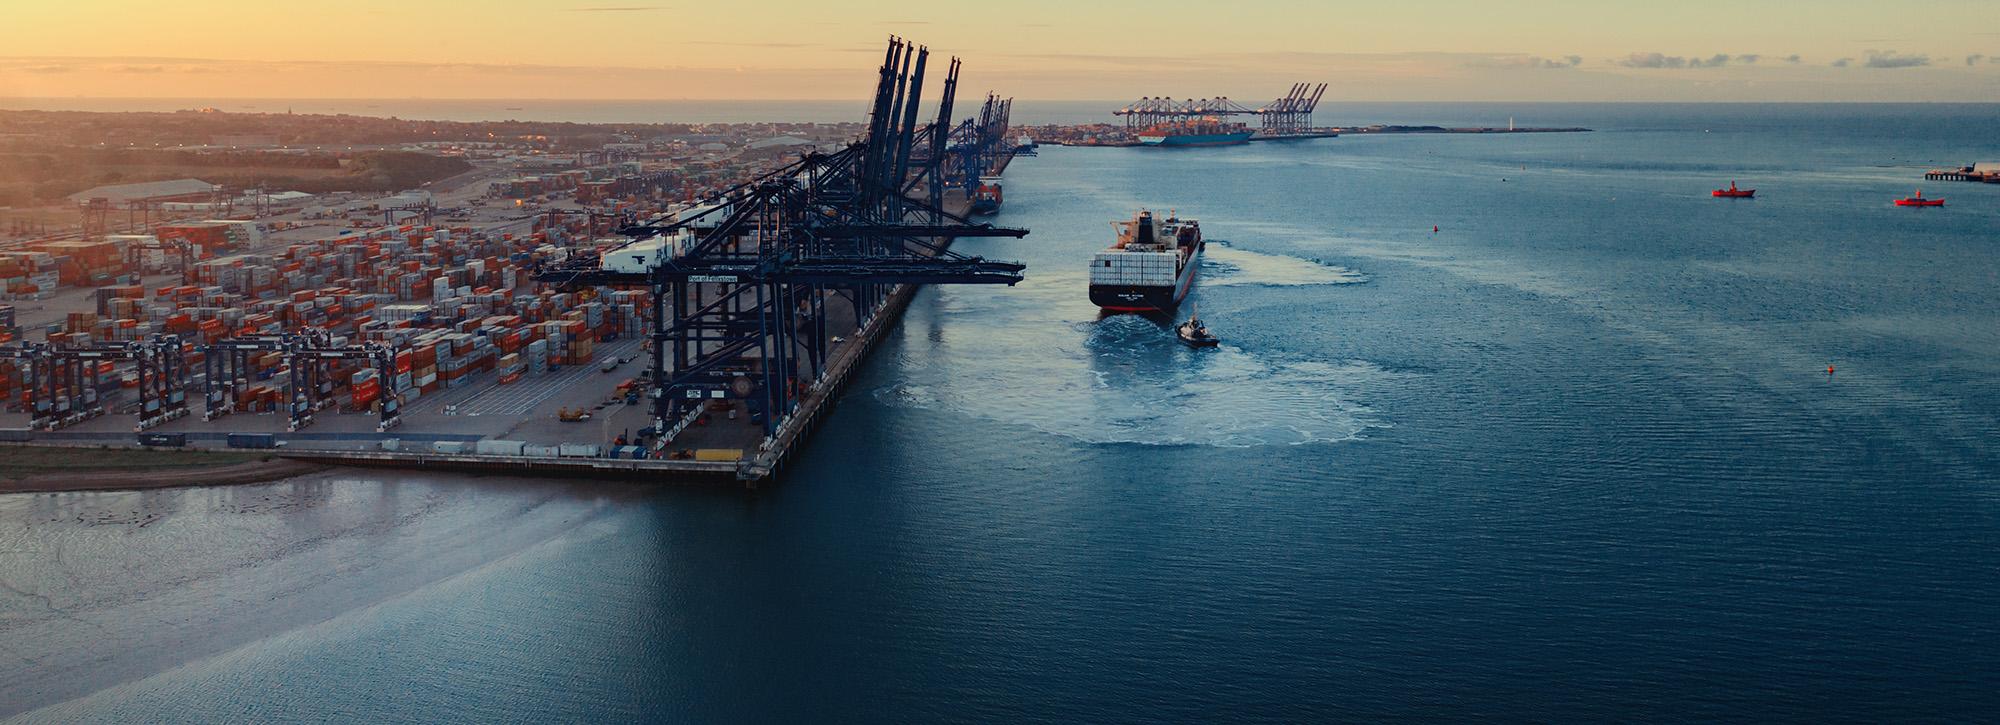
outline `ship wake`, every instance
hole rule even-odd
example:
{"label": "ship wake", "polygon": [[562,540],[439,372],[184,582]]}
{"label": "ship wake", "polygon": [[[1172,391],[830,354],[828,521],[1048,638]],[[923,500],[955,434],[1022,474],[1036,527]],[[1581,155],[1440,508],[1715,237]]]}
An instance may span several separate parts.
{"label": "ship wake", "polygon": [[1365,363],[1267,359],[1229,345],[1201,352],[1185,348],[1158,321],[1127,315],[1080,323],[1048,320],[1060,342],[1027,346],[1005,334],[950,336],[938,343],[952,347],[950,358],[980,360],[981,374],[975,382],[929,362],[929,355],[902,356],[901,381],[876,390],[877,399],[892,405],[951,411],[1091,443],[1179,446],[1246,447],[1340,442],[1358,438],[1370,427],[1381,427],[1367,407],[1347,399],[1346,393],[1390,373]]}
{"label": "ship wake", "polygon": [[1203,255],[1202,286],[1308,286],[1365,283],[1369,277],[1359,272],[1338,266],[1292,256],[1251,251],[1217,240],[1210,240]]}

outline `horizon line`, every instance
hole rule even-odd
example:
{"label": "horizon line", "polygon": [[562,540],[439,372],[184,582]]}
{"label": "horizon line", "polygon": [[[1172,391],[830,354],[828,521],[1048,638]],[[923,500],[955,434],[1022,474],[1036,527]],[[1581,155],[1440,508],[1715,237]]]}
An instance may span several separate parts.
{"label": "horizon line", "polygon": [[[637,103],[670,102],[708,103],[745,103],[854,102],[866,106],[866,99],[840,98],[706,98],[684,97],[602,98],[468,97],[288,96],[26,96],[0,95],[0,101],[58,101],[81,100],[104,101],[269,101],[280,102],[323,101],[381,101],[577,103]],[[1393,99],[1367,99],[1341,100],[1328,98],[1326,102],[1349,103],[1445,103],[1490,105],[1516,103],[1590,105],[1630,104],[1789,105],[1839,104],[1844,105],[2000,105],[2000,100],[1880,100],[1858,99],[1818,100],[1683,100],[1655,99],[1561,100],[1533,99],[1495,100]],[[1033,103],[1124,103],[1135,99],[1093,98],[1038,98],[1012,97],[1013,101]],[[0,109],[5,110],[38,110],[34,109]]]}

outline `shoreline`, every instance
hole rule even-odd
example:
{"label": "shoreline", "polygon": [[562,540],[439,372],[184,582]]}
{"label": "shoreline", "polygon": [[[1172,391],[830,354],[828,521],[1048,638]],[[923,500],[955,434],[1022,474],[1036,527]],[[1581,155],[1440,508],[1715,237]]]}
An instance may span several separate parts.
{"label": "shoreline", "polygon": [[[1283,136],[1254,136],[1245,142],[1307,140],[1321,138],[1335,138],[1345,135],[1461,134],[1484,135],[1574,133],[1593,133],[1595,129],[1584,127],[1460,127],[1393,125],[1359,127],[1329,127],[1302,134]],[[1035,139],[1038,145],[1062,146],[1086,148],[1123,148],[1144,146],[1139,141],[1125,139],[1087,142],[1059,139]],[[1028,127],[1021,130],[1031,133],[1035,127]]]}
{"label": "shoreline", "polygon": [[[256,460],[223,461],[212,464],[153,467],[51,469],[0,479],[0,495],[13,494],[97,491],[122,491],[175,488],[240,485],[267,482],[317,473],[332,467],[324,464],[271,456]],[[23,449],[51,452],[59,450],[74,451],[80,454],[101,450],[96,448],[69,448],[50,446],[18,447],[0,448],[0,458]],[[177,454],[155,453],[163,457]],[[144,452],[125,449],[125,453]]]}
{"label": "shoreline", "polygon": [[1424,125],[1418,126],[1396,125],[1347,128],[1336,128],[1340,133],[1349,135],[1360,134],[1527,134],[1550,133],[1594,133],[1594,129],[1583,127],[1448,127]]}

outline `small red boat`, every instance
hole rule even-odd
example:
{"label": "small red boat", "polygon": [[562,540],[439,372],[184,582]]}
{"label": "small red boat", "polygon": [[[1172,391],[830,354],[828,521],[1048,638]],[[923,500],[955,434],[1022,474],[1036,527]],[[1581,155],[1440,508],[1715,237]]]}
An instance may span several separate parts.
{"label": "small red boat", "polygon": [[1915,207],[1943,207],[1946,201],[1942,198],[1932,199],[1925,198],[1919,188],[1912,197],[1897,200],[1893,203],[1898,206]]}
{"label": "small red boat", "polygon": [[1717,189],[1712,191],[1712,196],[1720,198],[1753,198],[1756,192],[1756,189],[1739,189],[1733,180],[1727,189]]}

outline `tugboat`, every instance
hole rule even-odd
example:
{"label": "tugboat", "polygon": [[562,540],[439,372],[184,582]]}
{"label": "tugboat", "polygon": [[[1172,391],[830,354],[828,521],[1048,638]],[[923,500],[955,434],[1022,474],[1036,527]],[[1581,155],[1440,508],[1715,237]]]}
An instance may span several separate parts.
{"label": "tugboat", "polygon": [[1919,188],[1912,197],[1896,200],[1894,205],[1909,207],[1943,207],[1946,201],[1942,198],[1932,199],[1925,198]]}
{"label": "tugboat", "polygon": [[1755,189],[1739,189],[1733,180],[1727,189],[1717,189],[1712,191],[1712,196],[1719,198],[1754,198],[1756,191]]}
{"label": "tugboat", "polygon": [[1198,316],[1198,312],[1176,328],[1176,333],[1181,342],[1195,348],[1213,347],[1219,345],[1219,338],[1210,333]]}

